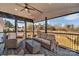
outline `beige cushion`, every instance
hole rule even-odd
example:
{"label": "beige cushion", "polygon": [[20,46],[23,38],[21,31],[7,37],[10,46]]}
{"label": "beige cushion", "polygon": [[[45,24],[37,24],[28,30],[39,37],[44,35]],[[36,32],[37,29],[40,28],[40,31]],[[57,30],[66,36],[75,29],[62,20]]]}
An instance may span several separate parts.
{"label": "beige cushion", "polygon": [[40,38],[41,37],[41,33],[39,32],[37,32],[38,37]]}
{"label": "beige cushion", "polygon": [[42,43],[44,43],[50,45],[50,41],[48,40],[42,39]]}
{"label": "beige cushion", "polygon": [[[42,33],[40,32],[40,34],[41,35],[40,38],[37,37],[36,40],[41,41],[42,42],[42,44],[46,44],[46,47],[50,48],[47,45],[48,45],[52,47],[50,49],[52,50],[53,49],[56,50],[56,40],[55,40],[55,36],[50,34]],[[44,46],[45,46],[45,45]]]}
{"label": "beige cushion", "polygon": [[55,36],[53,35],[47,34],[47,39],[50,40],[55,39]]}
{"label": "beige cushion", "polygon": [[41,33],[41,38],[46,39],[47,37],[46,33]]}
{"label": "beige cushion", "polygon": [[6,40],[6,43],[5,44],[6,48],[17,48],[17,40],[15,39],[9,39],[11,40]]}
{"label": "beige cushion", "polygon": [[41,42],[42,40],[42,38],[34,37],[34,39]]}
{"label": "beige cushion", "polygon": [[8,35],[8,39],[16,39],[16,33],[9,33]]}

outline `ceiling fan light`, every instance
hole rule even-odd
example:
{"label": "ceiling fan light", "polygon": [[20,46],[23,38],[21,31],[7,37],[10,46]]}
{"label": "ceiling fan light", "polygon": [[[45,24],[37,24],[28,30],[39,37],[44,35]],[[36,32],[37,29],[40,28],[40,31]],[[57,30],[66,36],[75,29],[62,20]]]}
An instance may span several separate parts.
{"label": "ceiling fan light", "polygon": [[28,9],[25,9],[26,12]]}

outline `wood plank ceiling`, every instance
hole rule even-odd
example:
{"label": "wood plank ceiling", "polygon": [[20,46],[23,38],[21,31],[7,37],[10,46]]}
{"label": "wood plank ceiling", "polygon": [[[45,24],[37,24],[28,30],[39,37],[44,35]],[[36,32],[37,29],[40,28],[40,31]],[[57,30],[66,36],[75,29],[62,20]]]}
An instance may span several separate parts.
{"label": "wood plank ceiling", "polygon": [[[0,11],[6,12],[12,14],[24,17],[32,19],[35,21],[45,20],[44,19],[46,18],[44,17],[50,18],[57,17],[55,16],[60,16],[65,14],[72,13],[78,11],[79,11],[79,4],[77,3],[27,3],[30,5],[39,10],[43,12],[44,13],[40,13],[36,11],[30,11],[31,13],[30,14],[26,11],[20,11],[22,8],[23,10],[23,8],[19,6],[14,3],[1,3],[0,6]],[[25,5],[22,3],[18,3],[23,6]]]}

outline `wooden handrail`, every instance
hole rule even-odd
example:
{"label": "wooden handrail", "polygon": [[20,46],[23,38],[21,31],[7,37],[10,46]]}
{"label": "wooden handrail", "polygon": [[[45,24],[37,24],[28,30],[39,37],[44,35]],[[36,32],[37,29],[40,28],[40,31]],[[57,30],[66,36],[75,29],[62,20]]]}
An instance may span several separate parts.
{"label": "wooden handrail", "polygon": [[47,33],[51,33],[58,34],[63,34],[74,35],[79,35],[79,33],[73,32],[59,32],[54,31],[50,32]]}

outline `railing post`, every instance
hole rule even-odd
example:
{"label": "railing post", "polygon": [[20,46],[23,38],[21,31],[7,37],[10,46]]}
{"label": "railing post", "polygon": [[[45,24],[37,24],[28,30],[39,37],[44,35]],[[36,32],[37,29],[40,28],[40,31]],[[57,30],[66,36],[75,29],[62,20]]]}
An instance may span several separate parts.
{"label": "railing post", "polygon": [[47,17],[45,17],[45,33],[47,33]]}
{"label": "railing post", "polygon": [[33,22],[33,38],[34,36],[34,20]]}
{"label": "railing post", "polygon": [[26,20],[25,23],[25,40],[27,37],[27,31],[26,33],[27,28],[26,25],[27,27]]}
{"label": "railing post", "polygon": [[16,38],[17,40],[17,18],[15,21],[15,28]]}

